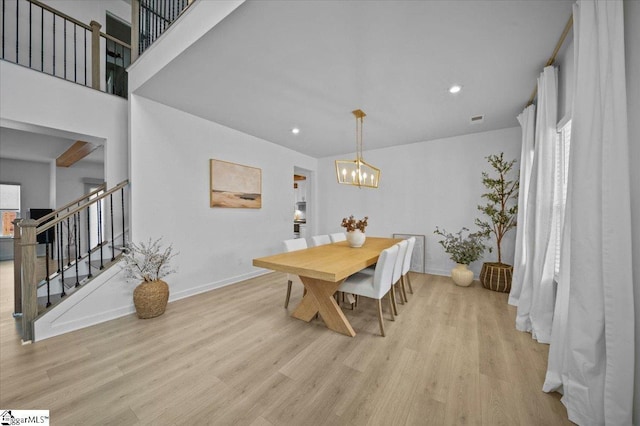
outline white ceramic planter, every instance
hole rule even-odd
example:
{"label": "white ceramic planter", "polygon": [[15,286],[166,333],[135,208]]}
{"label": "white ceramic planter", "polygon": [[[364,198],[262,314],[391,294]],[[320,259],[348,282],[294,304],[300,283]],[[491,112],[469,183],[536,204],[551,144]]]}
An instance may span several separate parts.
{"label": "white ceramic planter", "polygon": [[456,268],[453,268],[451,272],[451,276],[453,280],[456,285],[466,287],[470,285],[473,281],[474,276],[473,271],[468,269],[468,265],[464,264],[457,264]]}
{"label": "white ceramic planter", "polygon": [[353,231],[351,231],[346,233],[346,237],[348,242],[350,246],[355,248],[362,247],[366,239],[366,237],[365,233],[361,232],[361,231],[357,229]]}

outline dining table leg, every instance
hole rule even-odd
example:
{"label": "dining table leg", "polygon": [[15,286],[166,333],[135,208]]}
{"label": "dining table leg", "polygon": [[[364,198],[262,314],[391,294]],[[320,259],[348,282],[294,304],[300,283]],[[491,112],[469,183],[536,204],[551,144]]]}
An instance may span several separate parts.
{"label": "dining table leg", "polygon": [[337,282],[333,282],[307,277],[301,277],[301,279],[307,291],[299,305],[292,314],[293,317],[308,322],[312,320],[318,312],[328,328],[339,333],[347,335],[352,337],[356,334],[340,307],[333,296],[344,280]]}

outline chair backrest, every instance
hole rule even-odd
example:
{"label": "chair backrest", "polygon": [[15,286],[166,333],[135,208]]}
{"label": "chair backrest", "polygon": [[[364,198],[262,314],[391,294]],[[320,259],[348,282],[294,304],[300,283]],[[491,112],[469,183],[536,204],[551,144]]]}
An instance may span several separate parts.
{"label": "chair backrest", "polygon": [[312,243],[314,247],[332,243],[330,238],[329,235],[317,235],[312,237]]}
{"label": "chair backrest", "polygon": [[407,250],[409,244],[407,240],[403,240],[397,244],[399,250],[397,258],[395,262],[393,273],[392,283],[396,283],[402,275],[402,271],[404,260],[405,254]]}
{"label": "chair backrest", "polygon": [[393,245],[393,246],[382,251],[378,259],[373,278],[373,286],[376,294],[376,298],[380,299],[390,290],[393,283],[392,279],[394,267],[398,256],[399,248],[397,244]]}
{"label": "chair backrest", "polygon": [[344,232],[340,232],[342,233],[334,233],[329,235],[332,243],[343,241],[347,240],[346,239],[346,236]]}
{"label": "chair backrest", "polygon": [[297,238],[299,239],[293,239],[285,240],[283,243],[285,252],[289,252],[308,248],[306,239],[302,238]]}
{"label": "chair backrest", "polygon": [[403,266],[402,271],[402,275],[404,275],[409,272],[413,250],[414,249],[416,240],[415,237],[411,237],[407,239],[408,243],[408,246],[405,254]]}

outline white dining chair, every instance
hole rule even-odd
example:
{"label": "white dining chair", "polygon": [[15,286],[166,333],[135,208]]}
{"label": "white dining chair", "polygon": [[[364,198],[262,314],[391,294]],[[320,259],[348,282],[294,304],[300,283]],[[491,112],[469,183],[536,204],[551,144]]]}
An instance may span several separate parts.
{"label": "white dining chair", "polygon": [[407,285],[411,294],[413,294],[413,291],[410,279],[409,272],[411,265],[411,260],[416,241],[415,237],[411,237],[407,239],[408,245],[404,259],[401,281],[402,281],[402,287],[405,299],[407,302],[405,287],[405,281]]}
{"label": "white dining chair", "polygon": [[[401,300],[404,305],[404,300],[401,285],[401,280],[404,260],[405,254],[407,250],[409,244],[407,240],[403,240],[397,244],[399,251],[394,266],[392,282],[392,289],[399,291]],[[395,291],[391,291],[394,310],[394,314],[398,315],[395,293]]]}
{"label": "white dining chair", "polygon": [[[302,238],[296,239],[290,239],[283,242],[285,252],[289,252],[308,248],[306,239]],[[287,308],[289,303],[293,280],[302,284],[302,282],[298,276],[293,274],[287,274],[288,283],[287,290],[286,298],[284,307]]]}
{"label": "white dining chair", "polygon": [[340,232],[342,233],[334,233],[329,235],[330,238],[332,243],[334,243],[342,241],[346,241],[346,236],[344,232]]}
{"label": "white dining chair", "polygon": [[330,235],[316,235],[311,238],[312,242],[312,246],[315,246],[313,247],[329,244],[331,244],[331,240],[329,236]]}
{"label": "white dining chair", "polygon": [[[380,332],[384,338],[385,334],[382,313],[382,298],[389,293],[393,294],[392,287],[393,272],[398,254],[399,248],[397,244],[382,251],[379,257],[375,271],[373,275],[360,272],[354,274],[350,276],[340,285],[339,290],[340,291],[378,300],[377,301],[377,307]],[[393,304],[390,296],[389,302],[390,306],[391,320],[395,321],[393,310]]]}

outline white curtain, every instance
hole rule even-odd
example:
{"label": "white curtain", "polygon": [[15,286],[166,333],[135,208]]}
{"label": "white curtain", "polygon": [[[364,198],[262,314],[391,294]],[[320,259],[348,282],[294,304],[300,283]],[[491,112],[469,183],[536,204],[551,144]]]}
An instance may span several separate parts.
{"label": "white curtain", "polygon": [[518,211],[516,233],[514,261],[514,269],[510,294],[508,303],[517,307],[520,296],[524,279],[524,275],[526,263],[526,252],[527,242],[525,238],[526,216],[527,202],[529,191],[529,185],[534,153],[535,105],[528,105],[517,118],[522,128],[522,142],[520,166],[518,205]]}
{"label": "white curtain", "polygon": [[623,4],[621,0],[580,1],[574,7],[574,47],[576,51],[576,77],[574,94],[568,189],[560,268],[559,288],[546,379],[543,390],[548,391],[558,390],[564,393],[563,402],[567,408],[570,420],[582,425],[630,425],[632,420],[634,365],[634,316],[632,270],[630,196],[623,26]]}
{"label": "white curtain", "polygon": [[544,69],[538,80],[537,110],[534,151],[525,216],[524,237],[527,246],[524,266],[520,272],[523,276],[517,308],[516,325],[517,330],[531,332],[533,338],[542,343],[550,343],[555,296],[554,270],[555,254],[555,240],[554,199],[556,184],[555,162],[557,111],[557,70],[550,65]]}

